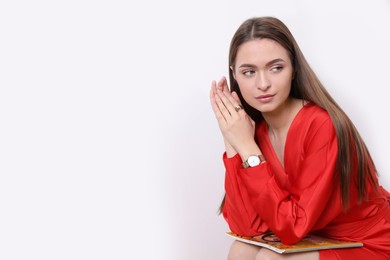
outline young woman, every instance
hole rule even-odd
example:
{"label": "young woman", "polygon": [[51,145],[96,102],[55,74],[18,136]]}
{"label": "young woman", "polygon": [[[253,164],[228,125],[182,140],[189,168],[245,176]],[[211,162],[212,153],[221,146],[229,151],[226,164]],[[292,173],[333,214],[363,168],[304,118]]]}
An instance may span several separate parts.
{"label": "young woman", "polygon": [[229,62],[230,92],[226,79],[222,78],[219,82],[212,81],[210,100],[223,137],[226,151],[222,157],[226,169],[225,184],[226,194],[221,206],[221,211],[231,230],[239,235],[252,236],[271,230],[286,244],[295,244],[311,231],[336,239],[361,242],[365,245],[360,248],[316,251],[283,256],[266,249],[235,241],[229,251],[229,259],[377,259],[390,259],[390,195],[378,182],[375,166],[365,145],[354,125],[325,89],[309,66],[290,31],[280,20],[272,17],[261,17],[247,20],[237,30],[230,44]]}

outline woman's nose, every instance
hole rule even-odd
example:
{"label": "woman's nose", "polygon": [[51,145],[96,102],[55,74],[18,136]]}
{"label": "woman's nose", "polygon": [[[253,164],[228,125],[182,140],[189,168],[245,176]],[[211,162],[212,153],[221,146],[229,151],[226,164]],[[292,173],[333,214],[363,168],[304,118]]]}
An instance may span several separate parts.
{"label": "woman's nose", "polygon": [[258,75],[257,84],[257,88],[264,91],[268,89],[269,88],[271,84],[266,74],[264,73],[259,73]]}

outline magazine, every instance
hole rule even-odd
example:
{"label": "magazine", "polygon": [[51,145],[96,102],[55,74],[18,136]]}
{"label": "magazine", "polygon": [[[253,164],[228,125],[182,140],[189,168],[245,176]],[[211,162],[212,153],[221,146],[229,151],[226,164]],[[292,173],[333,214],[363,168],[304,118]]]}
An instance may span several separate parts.
{"label": "magazine", "polygon": [[226,232],[227,235],[232,237],[240,241],[251,244],[267,248],[281,254],[302,252],[328,249],[362,247],[363,243],[359,242],[341,241],[328,238],[314,234],[309,234],[297,243],[292,245],[284,245],[274,233],[270,232],[265,233],[257,236],[252,237],[248,237],[240,236],[232,232]]}

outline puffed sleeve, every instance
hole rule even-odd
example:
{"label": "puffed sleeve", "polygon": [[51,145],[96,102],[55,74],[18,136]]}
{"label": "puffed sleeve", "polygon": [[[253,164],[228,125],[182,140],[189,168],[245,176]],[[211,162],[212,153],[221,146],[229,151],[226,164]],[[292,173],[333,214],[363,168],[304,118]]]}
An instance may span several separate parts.
{"label": "puffed sleeve", "polygon": [[[226,170],[225,179],[225,201],[223,209],[223,215],[231,230],[238,234],[249,236],[253,236],[268,230],[267,226],[260,218],[253,206],[250,196],[243,180],[239,177],[242,160],[238,154],[231,158],[227,158],[225,152],[223,159]],[[264,163],[259,166],[261,172],[261,168],[265,167]]]}

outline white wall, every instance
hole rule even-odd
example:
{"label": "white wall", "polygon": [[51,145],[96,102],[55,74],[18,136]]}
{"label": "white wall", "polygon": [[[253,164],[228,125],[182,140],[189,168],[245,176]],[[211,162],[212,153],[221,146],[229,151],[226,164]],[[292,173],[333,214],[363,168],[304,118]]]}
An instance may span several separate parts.
{"label": "white wall", "polygon": [[231,239],[222,234],[228,229],[225,223],[216,213],[223,191],[222,141],[208,101],[209,83],[227,73],[227,53],[231,36],[242,21],[252,16],[271,15],[281,18],[290,28],[311,64],[331,93],[356,124],[376,161],[383,185],[390,190],[390,165],[387,152],[390,145],[388,115],[389,109],[388,94],[390,83],[388,72],[390,37],[390,4],[389,0],[307,1],[181,1],[177,0],[137,2],[121,1],[41,1],[3,1],[0,6],[0,258],[5,259],[209,259],[225,259]]}

